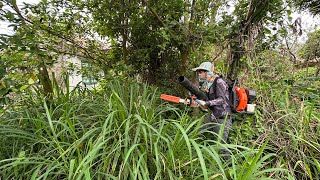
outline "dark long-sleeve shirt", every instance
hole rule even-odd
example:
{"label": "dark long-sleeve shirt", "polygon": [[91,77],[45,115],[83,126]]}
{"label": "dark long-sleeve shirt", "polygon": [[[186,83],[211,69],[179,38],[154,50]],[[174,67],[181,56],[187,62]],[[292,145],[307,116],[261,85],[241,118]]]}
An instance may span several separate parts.
{"label": "dark long-sleeve shirt", "polygon": [[218,118],[223,116],[227,114],[228,112],[229,116],[231,114],[231,110],[229,105],[227,101],[229,100],[228,86],[226,82],[221,78],[218,78],[215,86],[213,85],[211,86],[207,95],[208,95],[209,99],[210,100],[206,101],[206,105],[212,110],[214,116]]}

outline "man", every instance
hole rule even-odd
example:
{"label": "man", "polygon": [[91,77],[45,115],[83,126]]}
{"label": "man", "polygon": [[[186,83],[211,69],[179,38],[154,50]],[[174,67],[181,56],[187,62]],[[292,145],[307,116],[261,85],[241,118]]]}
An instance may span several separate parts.
{"label": "man", "polygon": [[[226,82],[221,78],[219,78],[219,74],[213,73],[214,68],[213,64],[209,62],[202,62],[199,67],[193,69],[193,71],[196,71],[199,77],[200,89],[205,92],[209,99],[208,101],[196,100],[199,104],[203,106],[207,106],[212,111],[211,115],[207,116],[204,120],[203,125],[200,129],[200,131],[212,131],[217,134],[219,134],[220,129],[225,123],[225,127],[222,136],[223,143],[227,142],[228,135],[232,124],[231,109],[228,103],[229,96],[228,91],[228,86]],[[227,150],[222,150],[222,154],[229,154]]]}

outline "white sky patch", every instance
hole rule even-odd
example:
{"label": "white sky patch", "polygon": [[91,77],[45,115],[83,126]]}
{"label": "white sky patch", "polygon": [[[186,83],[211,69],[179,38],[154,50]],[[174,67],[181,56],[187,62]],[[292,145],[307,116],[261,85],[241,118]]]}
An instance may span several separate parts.
{"label": "white sky patch", "polygon": [[301,19],[302,32],[302,36],[298,37],[298,42],[301,43],[305,42],[307,39],[308,33],[312,32],[316,30],[320,29],[320,17],[318,16],[314,16],[307,12],[303,12],[299,13],[297,12],[292,13],[293,21],[298,18],[300,17]]}
{"label": "white sky patch", "polygon": [[[8,22],[4,21],[0,21],[0,34],[8,34],[10,35],[14,33],[13,28],[11,27],[7,27],[11,24]],[[32,4],[36,4],[40,2],[40,0],[16,0],[17,4],[20,10],[24,5],[23,3]],[[6,9],[10,9],[10,7],[9,6],[5,6],[2,8]]]}

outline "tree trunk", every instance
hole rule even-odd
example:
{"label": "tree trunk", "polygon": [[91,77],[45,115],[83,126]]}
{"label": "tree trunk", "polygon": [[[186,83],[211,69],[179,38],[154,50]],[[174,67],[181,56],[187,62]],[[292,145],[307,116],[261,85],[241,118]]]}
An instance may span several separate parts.
{"label": "tree trunk", "polygon": [[185,74],[186,71],[188,66],[187,67],[188,63],[189,51],[189,48],[185,47],[182,47],[180,51],[181,57],[181,64],[182,62],[181,67],[181,73],[184,74]]}
{"label": "tree trunk", "polygon": [[103,73],[103,77],[105,80],[108,75],[109,73],[109,70],[105,64],[102,68]]}
{"label": "tree trunk", "polygon": [[229,71],[227,77],[230,79],[236,79],[236,78],[238,75],[239,68],[240,64],[240,60],[243,55],[243,53],[245,49],[241,46],[240,39],[236,40],[235,39],[232,43],[231,41],[230,49],[230,53],[229,62],[231,62],[230,65]]}
{"label": "tree trunk", "polygon": [[49,77],[49,76],[46,65],[45,66],[44,62],[40,62],[42,63],[38,66],[39,73],[38,77],[40,81],[40,83],[43,87],[43,92],[48,101],[46,102],[52,102],[53,98],[53,89],[51,81]]}
{"label": "tree trunk", "polygon": [[252,52],[254,45],[253,37],[251,33],[252,28],[259,24],[259,23],[263,18],[257,16],[262,12],[262,11],[264,7],[268,1],[250,0],[249,8],[247,12],[246,18],[241,22],[239,29],[232,35],[230,37],[231,42],[230,47],[230,66],[228,74],[228,78],[235,79],[238,75],[238,71],[242,68],[240,62],[241,57],[245,54],[246,49],[245,44],[244,42],[248,42],[249,47],[248,45],[250,51]]}
{"label": "tree trunk", "polygon": [[[123,60],[124,64],[127,64],[127,54],[128,56],[127,45],[128,35],[127,31],[128,25],[128,18],[126,12],[125,12],[121,14],[121,18],[122,18],[121,24],[122,28],[120,32],[121,32],[122,40],[122,45],[121,43],[122,48],[122,52]],[[125,1],[123,1],[123,4],[125,4]]]}
{"label": "tree trunk", "polygon": [[127,64],[127,57],[128,53],[127,46],[126,47],[127,43],[127,38],[128,40],[127,34],[125,29],[123,29],[122,34],[122,52],[124,64]]}
{"label": "tree trunk", "polygon": [[149,54],[150,62],[148,67],[148,71],[145,75],[145,78],[149,84],[151,84],[156,85],[159,81],[158,82],[159,77],[159,73],[162,73],[159,70],[161,66],[161,61],[158,56],[159,50],[157,49],[153,49],[153,51]]}

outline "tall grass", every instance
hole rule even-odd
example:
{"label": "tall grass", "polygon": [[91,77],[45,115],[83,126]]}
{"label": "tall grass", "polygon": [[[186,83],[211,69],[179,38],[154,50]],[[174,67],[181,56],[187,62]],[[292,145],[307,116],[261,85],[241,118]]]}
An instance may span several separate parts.
{"label": "tall grass", "polygon": [[[160,101],[157,90],[144,84],[122,83],[115,81],[108,84],[104,91],[85,91],[78,88],[70,92],[65,93],[61,92],[55,99],[54,105],[46,103],[44,98],[30,94],[22,101],[0,117],[0,167],[0,177],[6,179],[156,179],[270,179],[281,173],[283,177],[289,177],[289,172],[283,169],[284,163],[274,165],[269,163],[278,155],[270,153],[263,153],[269,141],[251,148],[229,144],[222,144],[217,141],[202,138],[198,134],[198,129],[201,125],[202,118],[191,117],[185,112]],[[228,148],[232,153],[230,159],[225,161],[219,153],[222,148]]]}

